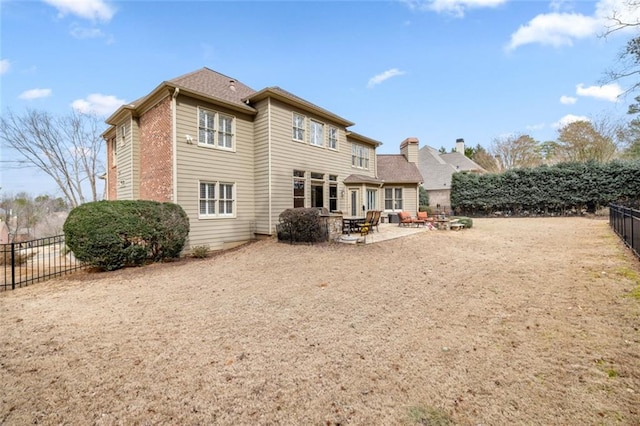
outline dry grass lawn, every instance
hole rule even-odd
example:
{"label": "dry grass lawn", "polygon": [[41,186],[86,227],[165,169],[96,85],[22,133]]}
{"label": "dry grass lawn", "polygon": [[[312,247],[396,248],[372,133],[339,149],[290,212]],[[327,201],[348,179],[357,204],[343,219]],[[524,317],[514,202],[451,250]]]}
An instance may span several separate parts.
{"label": "dry grass lawn", "polygon": [[472,229],[461,231],[427,231],[399,239],[368,245],[291,245],[265,240],[203,260],[191,260],[107,273],[84,273],[0,294],[0,423],[10,425],[36,424],[118,425],[152,424],[189,425],[398,425],[427,424],[493,425],[532,424],[551,425],[640,424],[640,264],[611,231],[606,220],[545,218],[541,219],[476,219]]}

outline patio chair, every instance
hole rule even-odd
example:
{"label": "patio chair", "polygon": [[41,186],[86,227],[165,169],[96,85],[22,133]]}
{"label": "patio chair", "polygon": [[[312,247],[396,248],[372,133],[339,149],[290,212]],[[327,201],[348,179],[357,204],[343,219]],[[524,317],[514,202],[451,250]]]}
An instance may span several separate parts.
{"label": "patio chair", "polygon": [[360,227],[360,231],[363,236],[367,234],[372,231],[374,212],[373,210],[370,210],[366,212],[366,216],[364,222],[365,223],[362,223]]}
{"label": "patio chair", "polygon": [[414,224],[413,219],[410,213],[405,211],[400,211],[399,213],[398,211],[399,226],[410,226]]}
{"label": "patio chair", "polygon": [[379,210],[375,210],[373,216],[371,224],[371,230],[372,232],[375,227],[377,233],[379,230],[378,226],[380,222],[382,212]]}
{"label": "patio chair", "polygon": [[432,223],[435,221],[435,217],[429,217],[427,212],[425,211],[421,211],[417,213],[417,219],[425,222],[420,222],[423,223],[426,225],[426,223]]}

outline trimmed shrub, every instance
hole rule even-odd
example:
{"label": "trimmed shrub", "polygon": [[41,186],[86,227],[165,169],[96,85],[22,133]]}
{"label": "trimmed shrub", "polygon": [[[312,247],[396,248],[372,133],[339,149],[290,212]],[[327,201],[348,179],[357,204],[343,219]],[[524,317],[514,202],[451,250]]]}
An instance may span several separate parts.
{"label": "trimmed shrub", "polygon": [[279,215],[279,223],[277,227],[277,235],[279,241],[297,242],[304,242],[311,243],[325,241],[327,240],[327,232],[319,215],[319,210],[315,208],[294,208],[285,210]]}
{"label": "trimmed shrub", "polygon": [[135,266],[178,257],[186,242],[189,230],[189,223],[187,215],[181,207],[175,204],[141,200],[135,201],[119,200],[93,202],[80,205],[71,211],[63,227],[66,243],[77,259],[101,270],[113,270],[128,266]]}
{"label": "trimmed shrub", "polygon": [[194,258],[200,259],[204,259],[208,257],[209,256],[209,252],[210,250],[208,246],[204,245],[198,245],[200,246],[195,246],[191,248],[191,256]]}
{"label": "trimmed shrub", "polygon": [[463,224],[466,229],[472,228],[473,224],[473,220],[471,218],[463,216],[459,216],[454,218],[458,220],[458,224],[459,223]]}

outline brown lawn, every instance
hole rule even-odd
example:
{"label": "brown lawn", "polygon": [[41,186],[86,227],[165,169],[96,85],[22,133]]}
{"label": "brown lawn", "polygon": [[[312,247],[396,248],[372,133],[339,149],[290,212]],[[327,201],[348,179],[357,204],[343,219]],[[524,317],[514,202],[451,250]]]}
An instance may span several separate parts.
{"label": "brown lawn", "polygon": [[640,284],[640,263],[620,242],[603,219],[476,219],[474,228],[461,231],[429,231],[377,244],[294,246],[265,240],[203,260],[191,260],[107,273],[84,273],[0,294],[0,424],[87,424],[362,425],[456,424],[467,425],[541,424],[546,425],[640,424],[640,299],[629,296]]}

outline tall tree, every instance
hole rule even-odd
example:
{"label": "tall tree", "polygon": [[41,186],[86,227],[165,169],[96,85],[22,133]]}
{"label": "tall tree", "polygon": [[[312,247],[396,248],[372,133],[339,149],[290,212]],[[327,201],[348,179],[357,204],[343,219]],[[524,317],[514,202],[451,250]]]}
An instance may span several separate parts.
{"label": "tall tree", "polygon": [[474,148],[474,152],[471,159],[485,170],[491,173],[496,173],[500,171],[500,167],[498,162],[495,157],[488,152],[485,148],[479,144]]}
{"label": "tall tree", "polygon": [[525,134],[516,134],[494,139],[491,144],[489,152],[495,157],[498,162],[500,171],[516,168],[533,167],[540,165],[542,162],[538,142],[530,136]]}
{"label": "tall tree", "polygon": [[615,156],[617,152],[617,136],[618,128],[606,119],[600,119],[594,123],[582,120],[569,123],[559,130],[557,155],[562,161],[571,162],[584,162],[592,160],[599,162],[606,162],[612,160]]}
{"label": "tall tree", "polygon": [[99,199],[99,193],[97,187],[98,175],[102,170],[102,153],[103,142],[100,136],[102,124],[97,116],[73,112],[68,115],[57,117],[45,111],[27,110],[22,116],[11,111],[0,117],[0,140],[3,145],[17,151],[21,158],[15,161],[14,167],[33,167],[37,168],[52,178],[62,193],[66,201],[71,207],[75,207],[87,201],[95,201]]}

